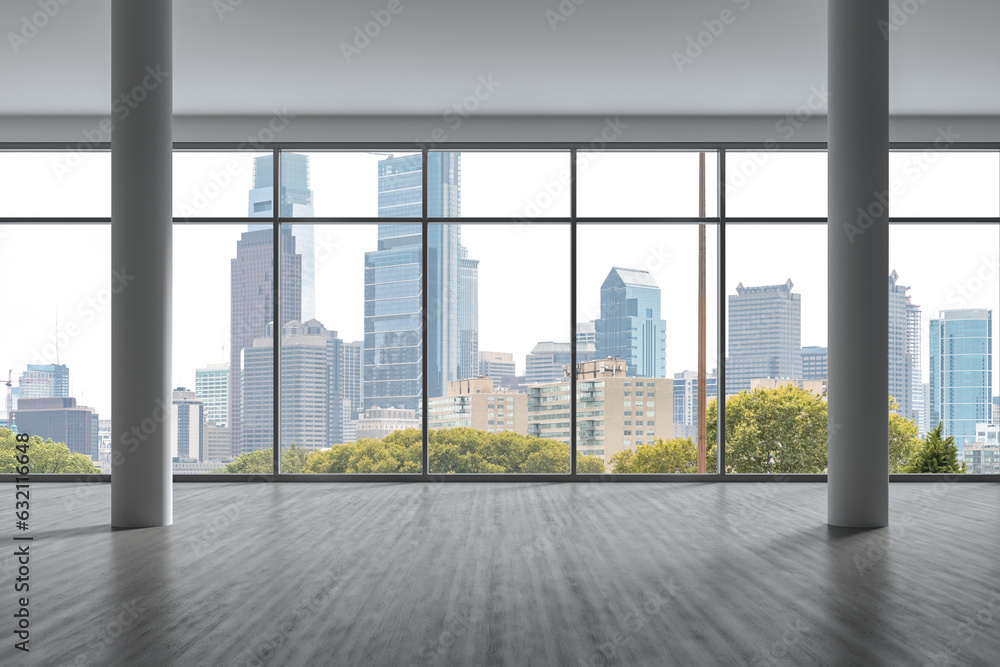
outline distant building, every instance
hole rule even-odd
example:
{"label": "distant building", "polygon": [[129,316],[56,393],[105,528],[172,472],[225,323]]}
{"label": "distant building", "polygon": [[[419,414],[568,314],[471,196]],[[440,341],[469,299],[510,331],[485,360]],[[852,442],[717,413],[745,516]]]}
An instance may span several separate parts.
{"label": "distant building", "polygon": [[826,379],[818,380],[809,380],[786,378],[761,378],[752,380],[750,390],[761,389],[766,389],[773,390],[781,387],[790,385],[807,391],[818,397],[826,399],[828,383]]}
{"label": "distant building", "polygon": [[[620,359],[585,361],[577,365],[577,417],[578,431],[577,446],[579,454],[602,457],[607,464],[615,453],[663,438],[673,437],[672,410],[672,379],[646,379],[627,376],[627,363]],[[560,382],[529,385],[527,389],[528,421],[528,435],[558,440],[570,445],[570,386],[567,366],[565,376]]]}
{"label": "distant building", "polygon": [[576,340],[578,346],[591,346],[585,349],[591,349],[596,351],[596,325],[594,320],[577,323],[576,328]]}
{"label": "distant building", "polygon": [[921,308],[912,302],[908,293],[909,287],[898,284],[898,275],[896,271],[892,271],[888,278],[889,338],[888,345],[889,371],[889,383],[888,392],[896,401],[898,405],[897,413],[919,424],[924,407],[921,386]]}
{"label": "distant building", "polygon": [[660,313],[660,288],[648,271],[614,266],[602,285],[600,301],[601,317],[595,321],[596,358],[602,359],[618,357],[628,364],[628,376],[658,378],[666,378],[666,324]]}
{"label": "distant building", "polygon": [[68,367],[64,364],[28,364],[27,369],[18,376],[18,398],[38,398],[69,397],[69,374]]}
{"label": "distant building", "polygon": [[[686,371],[674,374],[672,390],[674,437],[690,437],[693,441],[698,442],[698,375],[697,371]],[[706,402],[709,403],[718,396],[717,376],[714,370],[706,375]]]}
{"label": "distant building", "polygon": [[978,423],[976,427],[976,442],[966,445],[964,455],[964,460],[966,467],[966,472],[980,474],[1000,474],[1000,426],[986,423]]}
{"label": "distant building", "polygon": [[371,439],[380,440],[395,431],[410,428],[421,428],[420,420],[415,410],[396,408],[371,407],[366,409],[357,421],[356,440]]}
{"label": "distant building", "polygon": [[343,426],[342,442],[353,442],[355,438],[356,422],[359,414],[364,411],[363,398],[363,363],[364,345],[363,341],[344,342],[341,347],[340,374],[340,380],[342,400],[342,413],[341,418]]}
{"label": "distant building", "polygon": [[459,367],[457,379],[475,378],[479,372],[479,347],[478,334],[479,328],[478,305],[478,259],[469,258],[467,248],[460,245],[458,294],[459,298]]}
{"label": "distant building", "polygon": [[503,378],[511,377],[516,375],[516,365],[514,359],[513,354],[508,352],[501,352],[479,351],[479,363],[478,376],[488,376],[493,380],[494,389],[498,389],[501,385]]}
{"label": "distant building", "polygon": [[929,345],[930,373],[930,398],[928,404],[932,428],[942,421],[945,436],[953,436],[960,455],[966,445],[976,442],[976,424],[990,422],[992,405],[992,311],[987,309],[940,310],[938,318],[930,321]]}
{"label": "distant building", "polygon": [[729,295],[728,354],[726,365],[726,394],[730,395],[749,390],[751,380],[760,378],[783,377],[801,378],[801,295],[792,292],[793,284],[789,278],[784,284],[750,287],[738,283],[736,295]]}
{"label": "distant building", "polygon": [[172,391],[172,434],[171,455],[174,462],[185,461],[197,462],[205,460],[205,439],[204,435],[205,411],[204,403],[197,398],[195,391],[191,391],[181,386]]}
{"label": "distant building", "polygon": [[465,427],[490,432],[515,431],[523,434],[527,434],[527,398],[525,394],[505,391],[495,391],[491,377],[453,381],[449,383],[447,396],[430,399],[428,407],[430,429]]}
{"label": "distant building", "polygon": [[73,452],[80,453],[97,460],[99,454],[97,438],[99,434],[99,417],[89,408],[77,405],[77,399],[70,397],[28,398],[21,396],[18,409],[14,411],[14,419],[19,431],[64,444]]}
{"label": "distant building", "polygon": [[[280,439],[283,448],[294,444],[310,451],[342,443],[343,398],[340,385],[341,340],[316,320],[306,322],[292,321],[283,326],[280,353],[281,372]],[[272,326],[268,325],[268,337],[256,339],[252,347],[244,351],[243,395],[244,399],[242,447],[246,452],[273,446],[273,346]]]}
{"label": "distant building", "polygon": [[229,364],[224,362],[218,364],[210,364],[204,368],[196,369],[195,378],[195,390],[197,398],[204,404],[206,414],[205,419],[226,426],[228,418]]}
{"label": "distant building", "polygon": [[207,421],[204,425],[204,461],[220,462],[232,460],[230,444],[230,434],[229,429],[226,425],[211,421]]}
{"label": "distant building", "polygon": [[550,341],[538,342],[526,358],[526,370],[525,381],[529,386],[535,384],[561,381],[563,374],[563,367],[571,362],[571,347],[569,343],[557,343]]}
{"label": "distant building", "polygon": [[807,380],[818,380],[828,378],[828,348],[816,346],[801,347],[800,354],[802,366],[802,379]]}

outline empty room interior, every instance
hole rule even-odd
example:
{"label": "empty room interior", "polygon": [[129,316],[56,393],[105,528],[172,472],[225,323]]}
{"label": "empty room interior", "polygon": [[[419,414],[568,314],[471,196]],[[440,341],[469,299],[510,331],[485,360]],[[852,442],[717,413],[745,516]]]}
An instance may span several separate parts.
{"label": "empty room interior", "polygon": [[49,666],[270,665],[996,665],[1000,651],[1000,377],[991,317],[1000,311],[1000,7],[994,0],[337,0],[4,0],[0,15],[0,364],[5,402],[0,429],[0,541],[0,664]]}

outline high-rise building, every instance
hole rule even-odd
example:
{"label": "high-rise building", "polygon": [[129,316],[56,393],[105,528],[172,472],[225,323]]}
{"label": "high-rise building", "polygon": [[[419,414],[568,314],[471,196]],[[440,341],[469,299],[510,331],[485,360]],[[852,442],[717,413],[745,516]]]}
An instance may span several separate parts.
{"label": "high-rise building", "polygon": [[357,420],[358,414],[364,411],[363,396],[363,367],[362,363],[364,350],[364,341],[344,342],[341,347],[342,355],[340,367],[342,392],[345,403],[344,420]]}
{"label": "high-rise building", "polygon": [[562,381],[563,376],[563,367],[572,363],[571,352],[571,347],[569,343],[558,343],[549,341],[538,342],[526,357],[525,368],[526,366],[525,383],[529,385]]}
{"label": "high-rise building", "polygon": [[491,377],[494,389],[500,388],[504,378],[516,376],[516,366],[512,352],[504,352],[479,351],[479,368],[478,372],[479,376],[486,376]]}
{"label": "high-rise building", "polygon": [[598,359],[618,357],[628,364],[628,376],[658,378],[666,378],[666,323],[660,316],[660,289],[650,273],[644,270],[613,267],[601,287],[601,317],[595,321],[596,355]]}
{"label": "high-rise building", "polygon": [[992,311],[988,309],[959,309],[940,311],[938,318],[930,321],[929,343],[930,375],[930,396],[928,404],[931,426],[936,427],[939,422],[943,423],[945,436],[953,436],[961,457],[965,445],[976,442],[976,424],[989,422],[992,405]]}
{"label": "high-rise building", "polygon": [[195,375],[195,390],[197,398],[204,404],[206,421],[210,421],[225,426],[228,422],[229,363],[220,363],[218,364],[210,364],[206,367],[197,369]]}
{"label": "high-rise building", "polygon": [[[698,437],[698,371],[685,370],[674,374],[672,389],[673,411],[673,428],[675,437],[689,437],[697,443]],[[706,401],[709,402],[718,396],[717,375],[714,370],[706,376]]]}
{"label": "high-rise building", "polygon": [[802,373],[801,378],[805,380],[818,380],[828,378],[828,347],[808,346],[801,348],[800,353],[802,368]]}
{"label": "high-rise building", "polygon": [[210,420],[205,422],[204,427],[204,460],[209,461],[220,462],[232,459],[229,427]]}
{"label": "high-rise building", "polygon": [[736,287],[737,295],[729,295],[728,352],[726,367],[726,394],[730,395],[749,390],[751,380],[765,378],[801,378],[801,295],[792,292],[793,284],[789,278],[784,284],[765,286],[746,287],[741,283]]}
{"label": "high-rise building", "polygon": [[197,398],[196,392],[191,391],[184,387],[178,387],[172,391],[172,444],[171,453],[173,461],[205,461],[205,404]]}
{"label": "high-rise building", "polygon": [[[391,407],[418,410],[420,400],[422,347],[421,324],[423,318],[421,299],[422,232],[419,225],[396,223],[379,224],[377,249],[365,253],[365,334],[363,399],[365,407]],[[474,373],[478,363],[478,295],[467,293],[478,286],[478,262],[462,252],[460,224],[431,224],[428,231],[427,297],[429,306],[427,340],[430,354],[428,384],[429,397],[445,395],[448,382],[457,378],[467,370]],[[418,217],[422,215],[422,158],[420,154],[387,158],[378,162],[379,217]],[[460,153],[430,153],[428,168],[427,214],[434,217],[458,217],[460,213]]]}
{"label": "high-rise building", "polygon": [[468,249],[460,245],[459,274],[459,360],[459,370],[457,380],[477,377],[479,366],[478,351],[478,331],[479,327],[478,310],[478,268],[479,260],[468,258]]}
{"label": "high-rise building", "polygon": [[923,407],[921,384],[920,350],[921,346],[921,314],[920,307],[912,302],[907,292],[911,288],[899,284],[897,271],[892,271],[888,278],[889,341],[888,339],[889,377],[888,394],[894,398],[898,405],[897,413],[919,424]]}
{"label": "high-rise building", "polygon": [[[314,216],[313,193],[310,188],[309,157],[303,154],[283,152],[281,156],[281,194],[280,217],[310,217]],[[306,320],[316,317],[315,276],[315,251],[314,226],[310,224],[292,224],[291,230],[295,240],[296,252],[301,255],[301,310],[301,319]],[[248,213],[250,217],[273,217],[273,158],[269,155],[255,158],[254,167],[253,186],[249,194]],[[251,224],[248,231],[271,230],[271,224]]]}
{"label": "high-rise building", "polygon": [[27,370],[21,373],[18,380],[18,398],[42,398],[69,397],[69,374],[68,367],[64,364],[27,364]]}
{"label": "high-rise building", "polygon": [[98,458],[99,416],[87,407],[77,405],[76,399],[71,397],[42,397],[30,398],[21,396],[18,409],[14,411],[14,420],[20,432],[63,443],[73,452],[80,453],[95,459]]}
{"label": "high-rise building", "polygon": [[[231,324],[230,329],[229,416],[227,425],[230,429],[232,456],[243,453],[241,431],[241,379],[242,357],[244,349],[251,348],[254,340],[268,335],[268,325],[274,321],[273,300],[273,232],[269,229],[244,232],[237,243],[236,256],[231,262]],[[301,256],[295,252],[295,240],[289,228],[283,227],[280,234],[281,304],[280,322],[301,320]]]}
{"label": "high-rise building", "polygon": [[596,350],[596,325],[594,320],[577,323],[576,328],[576,338],[578,349],[582,349],[581,346],[585,347],[590,346],[586,349]]}
{"label": "high-rise building", "polygon": [[[340,388],[341,374],[342,342],[334,331],[328,331],[317,319],[306,322],[292,321],[282,327],[280,354],[281,372],[280,415],[280,440],[283,448],[295,444],[309,451],[342,443],[343,396]],[[243,398],[243,452],[271,446],[273,439],[273,333],[269,324],[267,336],[253,340],[253,347],[244,351]]]}

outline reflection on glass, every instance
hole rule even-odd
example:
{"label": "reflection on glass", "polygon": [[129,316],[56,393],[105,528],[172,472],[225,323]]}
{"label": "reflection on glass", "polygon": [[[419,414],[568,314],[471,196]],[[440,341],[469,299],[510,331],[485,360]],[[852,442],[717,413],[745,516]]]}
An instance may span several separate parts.
{"label": "reflection on glass", "polygon": [[[578,228],[578,316],[582,321],[577,332],[578,367],[577,372],[578,472],[651,473],[696,473],[702,464],[704,472],[716,472],[715,449],[706,403],[716,395],[716,320],[717,232],[714,225],[587,225]],[[594,457],[601,466],[585,465],[583,457]],[[705,277],[703,296],[699,294],[699,274]],[[699,454],[699,442],[704,443],[703,458]],[[703,231],[705,252],[700,254]],[[699,400],[699,389],[706,394]]]}

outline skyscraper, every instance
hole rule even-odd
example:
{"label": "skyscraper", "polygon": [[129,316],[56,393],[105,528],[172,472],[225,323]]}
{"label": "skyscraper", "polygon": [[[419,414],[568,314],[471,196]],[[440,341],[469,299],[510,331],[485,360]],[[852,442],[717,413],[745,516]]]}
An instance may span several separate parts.
{"label": "skyscraper", "polygon": [[[297,446],[312,450],[342,443],[343,395],[341,389],[340,363],[342,342],[334,331],[328,331],[317,319],[306,322],[291,321],[282,326],[280,355],[281,371],[280,439],[282,447]],[[245,400],[243,438],[243,451],[250,451],[271,446],[273,438],[273,328],[269,323],[267,336],[253,340],[253,346],[244,351],[243,395]]]}
{"label": "skyscraper", "polygon": [[987,309],[960,309],[941,311],[937,319],[931,320],[929,333],[930,387],[928,407],[930,412],[930,427],[935,427],[942,421],[945,436],[953,436],[961,457],[964,446],[976,441],[976,424],[989,422],[992,404],[992,311]]}
{"label": "skyscraper", "polygon": [[195,378],[195,390],[197,399],[203,402],[205,409],[205,420],[214,422],[219,425],[226,426],[228,421],[229,364],[224,362],[219,364],[210,364],[204,368],[196,369]]}
{"label": "skyscraper", "polygon": [[349,442],[354,440],[354,428],[359,414],[364,411],[363,396],[363,372],[362,361],[364,354],[364,341],[355,341],[343,343],[341,347],[340,373],[341,377],[342,409],[342,421],[344,426],[343,441]]}
{"label": "skyscraper", "polygon": [[64,364],[27,364],[27,370],[21,373],[18,380],[18,398],[38,398],[69,397],[69,374],[68,367]]}
{"label": "skyscraper", "polygon": [[[312,217],[314,213],[313,204],[313,193],[310,187],[308,155],[283,152],[281,156],[281,217]],[[290,226],[296,241],[296,252],[302,256],[302,318],[307,320],[315,317],[316,298],[315,293],[315,256],[314,227],[310,224]],[[253,187],[249,194],[248,213],[250,217],[272,217],[273,197],[273,156],[267,155],[255,158]],[[248,231],[271,230],[271,224],[251,224]]]}
{"label": "skyscraper", "polygon": [[820,380],[828,378],[828,348],[817,346],[807,346],[801,348],[800,353],[802,368],[802,380]]}
{"label": "skyscraper", "polygon": [[726,394],[730,395],[750,390],[750,380],[765,378],[802,378],[801,351],[801,295],[792,292],[793,284],[789,278],[784,284],[750,287],[738,283],[736,295],[729,295],[728,354],[726,369]]}
{"label": "skyscraper", "polygon": [[172,458],[176,460],[201,461],[205,460],[205,404],[198,399],[195,392],[188,390],[184,387],[178,387],[172,391]]}
{"label": "skyscraper", "polygon": [[[273,301],[273,254],[272,231],[268,229],[243,233],[237,244],[236,257],[231,260],[231,304],[229,398],[229,416],[228,423],[234,457],[243,453],[241,435],[241,375],[243,350],[252,347],[254,340],[268,335],[268,324],[274,320]],[[281,306],[280,321],[285,322],[301,319],[301,256],[295,252],[295,241],[289,228],[283,227],[280,234]]]}
{"label": "skyscraper", "polygon": [[629,376],[656,378],[666,378],[666,323],[660,316],[660,288],[648,271],[618,267],[613,267],[601,287],[601,316],[595,322],[597,359],[618,357],[627,363]]}
{"label": "skyscraper", "polygon": [[[378,225],[378,248],[365,254],[365,302],[364,407],[393,407],[417,410],[420,402],[422,346],[421,261],[422,232],[418,224],[389,223]],[[427,297],[429,306],[427,339],[430,353],[428,385],[430,397],[445,395],[449,380],[459,379],[468,362],[477,368],[478,321],[477,268],[478,263],[462,253],[460,224],[431,224],[428,231]],[[421,183],[421,154],[387,158],[378,162],[379,217],[418,217],[422,214]],[[430,153],[427,200],[429,217],[457,217],[460,213],[460,153]],[[467,343],[464,347],[471,354],[463,355],[463,326]]]}
{"label": "skyscraper", "polygon": [[[698,437],[698,372],[687,370],[673,374],[673,421],[674,437],[689,437],[697,443]],[[717,373],[713,371],[706,376],[706,401],[709,402],[717,397]]]}
{"label": "skyscraper", "polygon": [[918,305],[913,304],[908,294],[909,287],[898,284],[898,275],[896,271],[892,271],[888,278],[889,339],[888,343],[889,373],[889,383],[888,392],[896,401],[898,405],[897,413],[919,424],[923,407],[920,359],[921,338],[920,334],[921,312]]}
{"label": "skyscraper", "polygon": [[475,378],[478,373],[479,362],[478,355],[478,268],[479,260],[468,258],[468,249],[460,245],[459,272],[459,352],[459,369],[457,379],[464,379]]}

